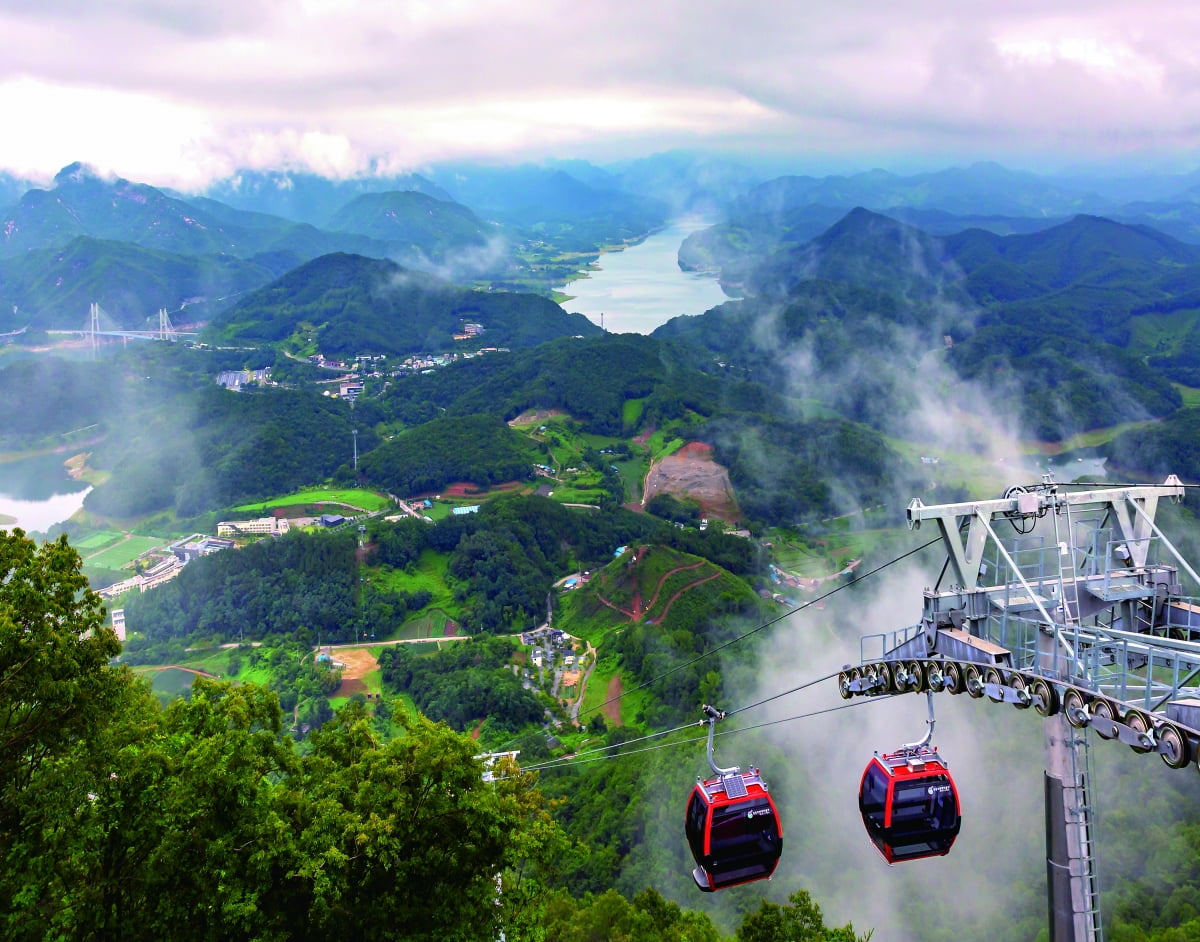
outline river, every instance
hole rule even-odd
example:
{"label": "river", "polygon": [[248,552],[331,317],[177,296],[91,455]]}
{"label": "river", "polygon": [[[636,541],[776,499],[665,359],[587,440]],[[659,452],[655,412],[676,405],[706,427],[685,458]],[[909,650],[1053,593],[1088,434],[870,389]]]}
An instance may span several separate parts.
{"label": "river", "polygon": [[697,217],[675,221],[635,245],[601,255],[598,270],[590,271],[589,277],[573,281],[558,290],[573,297],[561,305],[567,312],[581,313],[613,333],[648,333],[675,316],[700,314],[728,300],[714,275],[683,272],[678,268],[677,255],[681,242],[691,233],[711,224]]}
{"label": "river", "polygon": [[45,532],[55,524],[65,521],[81,508],[85,497],[91,489],[88,484],[72,479],[67,472],[64,462],[68,454],[53,454],[7,462],[0,462],[0,529],[19,527],[28,532]]}

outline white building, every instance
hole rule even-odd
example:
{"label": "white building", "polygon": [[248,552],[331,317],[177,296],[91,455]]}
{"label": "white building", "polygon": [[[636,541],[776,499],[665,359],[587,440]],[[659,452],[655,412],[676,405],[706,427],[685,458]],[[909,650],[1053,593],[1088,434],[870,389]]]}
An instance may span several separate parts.
{"label": "white building", "polygon": [[289,521],[285,518],[280,518],[272,516],[250,520],[230,521],[219,522],[217,526],[217,533],[219,537],[235,537],[241,535],[280,535],[289,531]]}

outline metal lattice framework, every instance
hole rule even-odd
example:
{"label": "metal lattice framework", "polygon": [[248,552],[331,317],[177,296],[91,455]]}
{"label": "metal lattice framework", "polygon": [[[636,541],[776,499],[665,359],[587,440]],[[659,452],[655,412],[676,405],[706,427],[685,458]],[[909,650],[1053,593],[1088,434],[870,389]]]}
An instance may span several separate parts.
{"label": "metal lattice framework", "polygon": [[946,691],[1037,710],[1046,723],[1047,866],[1053,941],[1092,942],[1102,936],[1089,784],[1088,729],[1144,753],[1157,752],[1170,767],[1183,768],[1200,752],[1200,600],[1183,595],[1178,573],[1183,569],[1197,585],[1200,579],[1154,522],[1160,499],[1182,499],[1185,486],[1173,475],[1162,485],[1073,490],[1050,481],[1010,489],[1002,499],[931,506],[914,499],[907,509],[910,528],[932,521],[939,529],[948,557],[941,578],[952,577],[952,584],[925,589],[922,620],[912,627],[862,638],[860,666],[845,669],[839,679],[842,697],[890,695],[913,691]]}

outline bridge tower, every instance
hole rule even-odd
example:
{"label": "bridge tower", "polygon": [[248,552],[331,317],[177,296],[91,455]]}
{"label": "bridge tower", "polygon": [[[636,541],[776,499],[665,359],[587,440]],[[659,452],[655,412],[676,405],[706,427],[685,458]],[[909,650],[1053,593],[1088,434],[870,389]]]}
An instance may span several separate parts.
{"label": "bridge tower", "polygon": [[166,341],[174,341],[178,340],[178,335],[173,325],[165,308],[160,308],[158,315],[159,324],[158,331],[158,339]]}
{"label": "bridge tower", "polygon": [[1160,498],[1182,499],[1185,488],[1175,475],[1157,486],[1123,486],[1095,490],[1056,484],[1047,476],[1041,484],[1010,488],[1001,499],[933,506],[914,500],[908,507],[909,526],[935,522],[948,557],[937,586],[925,589],[922,622],[906,629],[863,637],[861,666],[846,668],[839,679],[842,697],[942,690],[1034,710],[1044,718],[1046,849],[1050,937],[1053,942],[1101,942],[1102,930],[1089,770],[1089,730],[1141,753],[1157,753],[1170,768],[1185,768],[1200,751],[1200,600],[1184,597],[1178,575],[1181,568],[1199,586],[1200,577],[1154,523]]}
{"label": "bridge tower", "polygon": [[100,328],[100,308],[98,302],[91,302],[89,309],[89,325],[88,332],[90,341],[91,355],[91,359],[95,360],[97,356],[97,347],[98,345],[97,334]]}

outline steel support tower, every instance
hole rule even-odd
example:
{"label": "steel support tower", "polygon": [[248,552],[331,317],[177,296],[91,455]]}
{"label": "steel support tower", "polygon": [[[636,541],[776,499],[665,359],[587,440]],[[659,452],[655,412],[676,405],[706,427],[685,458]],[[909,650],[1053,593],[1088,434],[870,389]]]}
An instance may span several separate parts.
{"label": "steel support tower", "polygon": [[1182,499],[1185,487],[1172,475],[1162,485],[1083,489],[1051,482],[1010,489],[1001,499],[931,506],[914,499],[907,510],[910,528],[935,523],[948,557],[937,586],[925,590],[921,622],[903,630],[862,638],[860,665],[844,669],[839,679],[842,697],[887,695],[928,690],[962,693],[1025,709],[1031,706],[1044,717],[1048,900],[1051,942],[1098,942],[1103,937],[1089,776],[1088,730],[1144,753],[1157,752],[1168,766],[1182,769],[1200,749],[1200,601],[1183,595],[1178,575],[1181,569],[1199,586],[1200,579],[1154,522],[1160,499]]}

